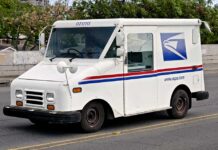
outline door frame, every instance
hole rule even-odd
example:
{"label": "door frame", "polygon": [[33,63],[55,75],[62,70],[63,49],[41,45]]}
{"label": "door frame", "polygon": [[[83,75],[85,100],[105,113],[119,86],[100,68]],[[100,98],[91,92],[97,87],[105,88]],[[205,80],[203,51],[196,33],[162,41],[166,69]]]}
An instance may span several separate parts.
{"label": "door frame", "polygon": [[[156,92],[155,107],[150,110],[146,110],[139,112],[137,112],[130,114],[127,113],[127,107],[126,102],[127,104],[126,91],[126,83],[125,76],[128,75],[128,56],[127,37],[129,33],[152,33],[153,37],[153,68],[150,70],[147,71],[155,71],[157,68],[157,47],[157,33],[158,27],[156,26],[129,26],[127,25],[123,27],[123,30],[125,34],[125,42],[124,46],[125,50],[124,61],[124,74],[123,91],[124,97],[123,95],[124,100],[123,105],[124,103],[124,116],[131,116],[137,114],[142,114],[146,112],[150,112],[157,108],[158,104],[158,77],[154,77],[156,78]],[[146,31],[144,32],[141,32],[140,28],[146,28]],[[152,32],[145,32],[148,31],[148,30]],[[146,69],[145,72],[147,72]]]}

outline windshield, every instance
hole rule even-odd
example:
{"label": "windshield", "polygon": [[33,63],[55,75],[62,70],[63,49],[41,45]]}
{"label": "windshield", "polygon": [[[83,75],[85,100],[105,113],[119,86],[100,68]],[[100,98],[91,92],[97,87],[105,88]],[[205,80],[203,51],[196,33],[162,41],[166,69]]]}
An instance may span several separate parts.
{"label": "windshield", "polygon": [[47,52],[46,57],[50,57],[71,58],[99,58],[110,37],[113,32],[115,27],[92,27],[88,28],[55,28],[53,29],[48,48]]}

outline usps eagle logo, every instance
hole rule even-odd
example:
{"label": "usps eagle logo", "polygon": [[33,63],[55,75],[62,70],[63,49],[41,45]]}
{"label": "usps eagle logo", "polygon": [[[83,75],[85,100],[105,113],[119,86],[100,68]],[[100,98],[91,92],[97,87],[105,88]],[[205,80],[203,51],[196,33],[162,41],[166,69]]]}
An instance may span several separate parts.
{"label": "usps eagle logo", "polygon": [[161,33],[161,39],[163,54],[164,61],[169,61],[182,60],[186,60],[187,58],[185,42],[185,38],[184,33]]}

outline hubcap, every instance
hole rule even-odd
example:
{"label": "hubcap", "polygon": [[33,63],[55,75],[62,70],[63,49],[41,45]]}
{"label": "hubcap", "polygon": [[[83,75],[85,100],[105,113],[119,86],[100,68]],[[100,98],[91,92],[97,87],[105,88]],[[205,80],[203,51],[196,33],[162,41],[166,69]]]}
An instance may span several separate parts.
{"label": "hubcap", "polygon": [[94,126],[98,123],[99,119],[99,113],[95,108],[91,108],[87,110],[87,118],[86,118],[88,123],[90,126]]}
{"label": "hubcap", "polygon": [[176,104],[176,109],[179,111],[184,111],[185,107],[185,105],[186,99],[183,97],[179,97],[179,98]]}

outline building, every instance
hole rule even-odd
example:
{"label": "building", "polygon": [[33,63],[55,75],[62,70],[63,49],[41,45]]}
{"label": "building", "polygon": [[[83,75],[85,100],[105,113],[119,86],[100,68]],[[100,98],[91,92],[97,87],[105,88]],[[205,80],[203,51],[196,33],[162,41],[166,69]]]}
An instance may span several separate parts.
{"label": "building", "polygon": [[49,4],[49,0],[19,0],[22,2],[28,2],[33,5],[44,6],[48,6]]}

